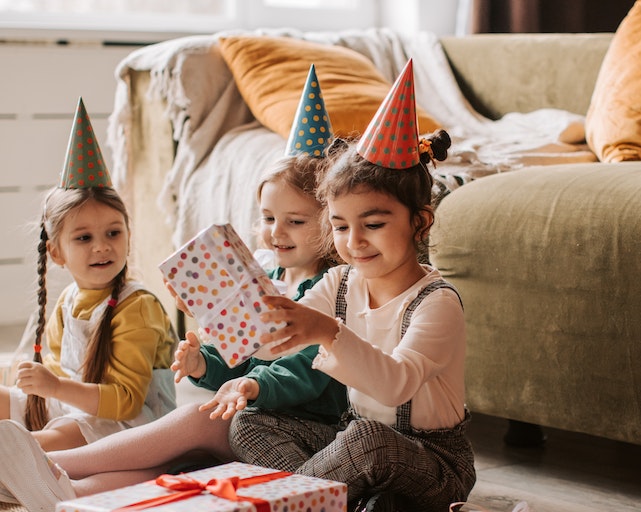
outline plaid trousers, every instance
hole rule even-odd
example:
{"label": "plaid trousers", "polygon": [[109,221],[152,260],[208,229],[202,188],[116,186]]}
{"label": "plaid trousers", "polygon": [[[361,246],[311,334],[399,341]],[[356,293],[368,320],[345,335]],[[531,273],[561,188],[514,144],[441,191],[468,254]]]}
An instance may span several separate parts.
{"label": "plaid trousers", "polygon": [[452,429],[438,429],[407,436],[378,421],[360,418],[351,420],[345,425],[331,425],[255,408],[248,408],[237,413],[231,421],[230,440],[232,449],[243,462],[347,483],[349,502],[381,492],[394,494],[397,509],[406,512],[447,511],[450,502],[465,501],[475,482],[473,450],[465,435],[465,428],[470,416]]}

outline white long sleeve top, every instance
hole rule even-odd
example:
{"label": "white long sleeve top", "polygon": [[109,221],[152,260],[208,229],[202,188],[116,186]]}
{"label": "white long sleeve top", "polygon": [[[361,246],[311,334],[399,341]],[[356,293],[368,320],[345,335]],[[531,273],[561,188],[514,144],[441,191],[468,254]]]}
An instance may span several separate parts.
{"label": "white long sleeve top", "polygon": [[[462,307],[455,292],[448,288],[437,289],[424,298],[413,314],[404,338],[400,339],[402,317],[405,309],[425,286],[442,277],[436,269],[426,266],[427,274],[403,293],[379,308],[370,309],[367,285],[356,269],[351,270],[348,281],[346,323],[342,325],[330,349],[321,348],[312,365],[348,386],[350,402],[359,415],[391,425],[396,424],[396,407],[412,399],[411,427],[421,429],[451,428],[464,419],[464,388],[465,327]],[[305,296],[300,302],[335,317],[335,301],[343,267],[334,267]]]}

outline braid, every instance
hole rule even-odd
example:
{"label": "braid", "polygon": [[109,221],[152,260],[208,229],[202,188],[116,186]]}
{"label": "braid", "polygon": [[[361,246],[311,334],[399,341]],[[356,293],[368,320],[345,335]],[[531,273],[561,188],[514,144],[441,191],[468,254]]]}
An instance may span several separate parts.
{"label": "braid", "polygon": [[[46,243],[48,238],[43,222],[41,228],[40,240],[38,244],[38,257],[37,264],[38,282],[38,292],[37,296],[38,310],[38,319],[36,331],[36,336],[35,345],[41,345],[42,338],[44,331],[46,316],[46,303],[47,297],[46,282],[47,260],[47,247]],[[39,350],[36,355],[40,355]]]}
{"label": "braid", "polygon": [[[36,330],[36,337],[34,343],[34,354],[33,361],[37,363],[42,363],[41,349],[46,319],[46,300],[47,296],[46,287],[47,253],[47,244],[48,237],[43,220],[41,223],[41,228],[40,239],[38,245],[38,259],[37,263],[38,283],[38,318]],[[48,416],[45,399],[36,395],[28,395],[25,413],[25,421],[26,425],[29,430],[41,430],[46,424],[48,420]]]}
{"label": "braid", "polygon": [[125,265],[119,274],[115,278],[111,297],[101,319],[88,344],[86,358],[83,365],[84,369],[83,382],[99,383],[103,381],[105,369],[111,358],[112,351],[111,334],[111,321],[113,317],[113,312],[126,280],[127,270],[127,265]]}

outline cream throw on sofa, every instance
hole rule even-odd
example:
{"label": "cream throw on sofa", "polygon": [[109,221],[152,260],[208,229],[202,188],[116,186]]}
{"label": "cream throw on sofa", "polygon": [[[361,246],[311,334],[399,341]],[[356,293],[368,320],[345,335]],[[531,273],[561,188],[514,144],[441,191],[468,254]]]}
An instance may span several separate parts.
{"label": "cream throw on sofa", "polygon": [[217,47],[218,38],[225,35],[244,33],[286,36],[348,47],[368,57],[389,81],[393,82],[409,57],[413,57],[417,102],[449,131],[454,141],[450,159],[438,167],[437,176],[443,188],[452,189],[476,177],[519,168],[523,165],[594,161],[595,157],[584,144],[583,116],[553,109],[508,114],[498,121],[491,120],[474,111],[460,90],[438,38],[433,34],[425,32],[406,38],[388,29],[330,33],[307,33],[290,30],[234,31],[205,36],[186,37],[142,48],[123,61],[117,70],[118,82],[114,113],[110,120],[109,142],[116,156],[111,175],[117,187],[126,195],[130,189],[127,138],[133,118],[128,101],[129,74],[136,70],[150,70],[152,80],[148,94],[164,99],[177,145],[176,157],[167,175],[159,201],[171,227],[173,246],[179,246],[212,221],[231,222],[250,247],[254,244],[253,229],[258,213],[253,191],[247,184],[256,183],[262,170],[284,153],[285,140],[256,122],[245,104]]}

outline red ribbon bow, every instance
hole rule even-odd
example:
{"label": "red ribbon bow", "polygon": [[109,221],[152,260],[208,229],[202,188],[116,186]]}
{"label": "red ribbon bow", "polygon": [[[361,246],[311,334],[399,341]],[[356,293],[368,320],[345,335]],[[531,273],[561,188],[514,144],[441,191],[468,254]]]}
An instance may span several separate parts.
{"label": "red ribbon bow", "polygon": [[236,490],[258,484],[290,476],[291,472],[275,472],[244,478],[234,477],[222,479],[213,479],[203,483],[185,474],[177,475],[171,475],[167,474],[161,475],[155,480],[156,484],[178,492],[152,498],[131,504],[114,510],[113,512],[126,512],[150,508],[186,499],[206,491],[213,495],[235,502],[243,501],[250,502],[255,505],[257,512],[270,512],[270,505],[268,501],[263,499],[237,495]]}

